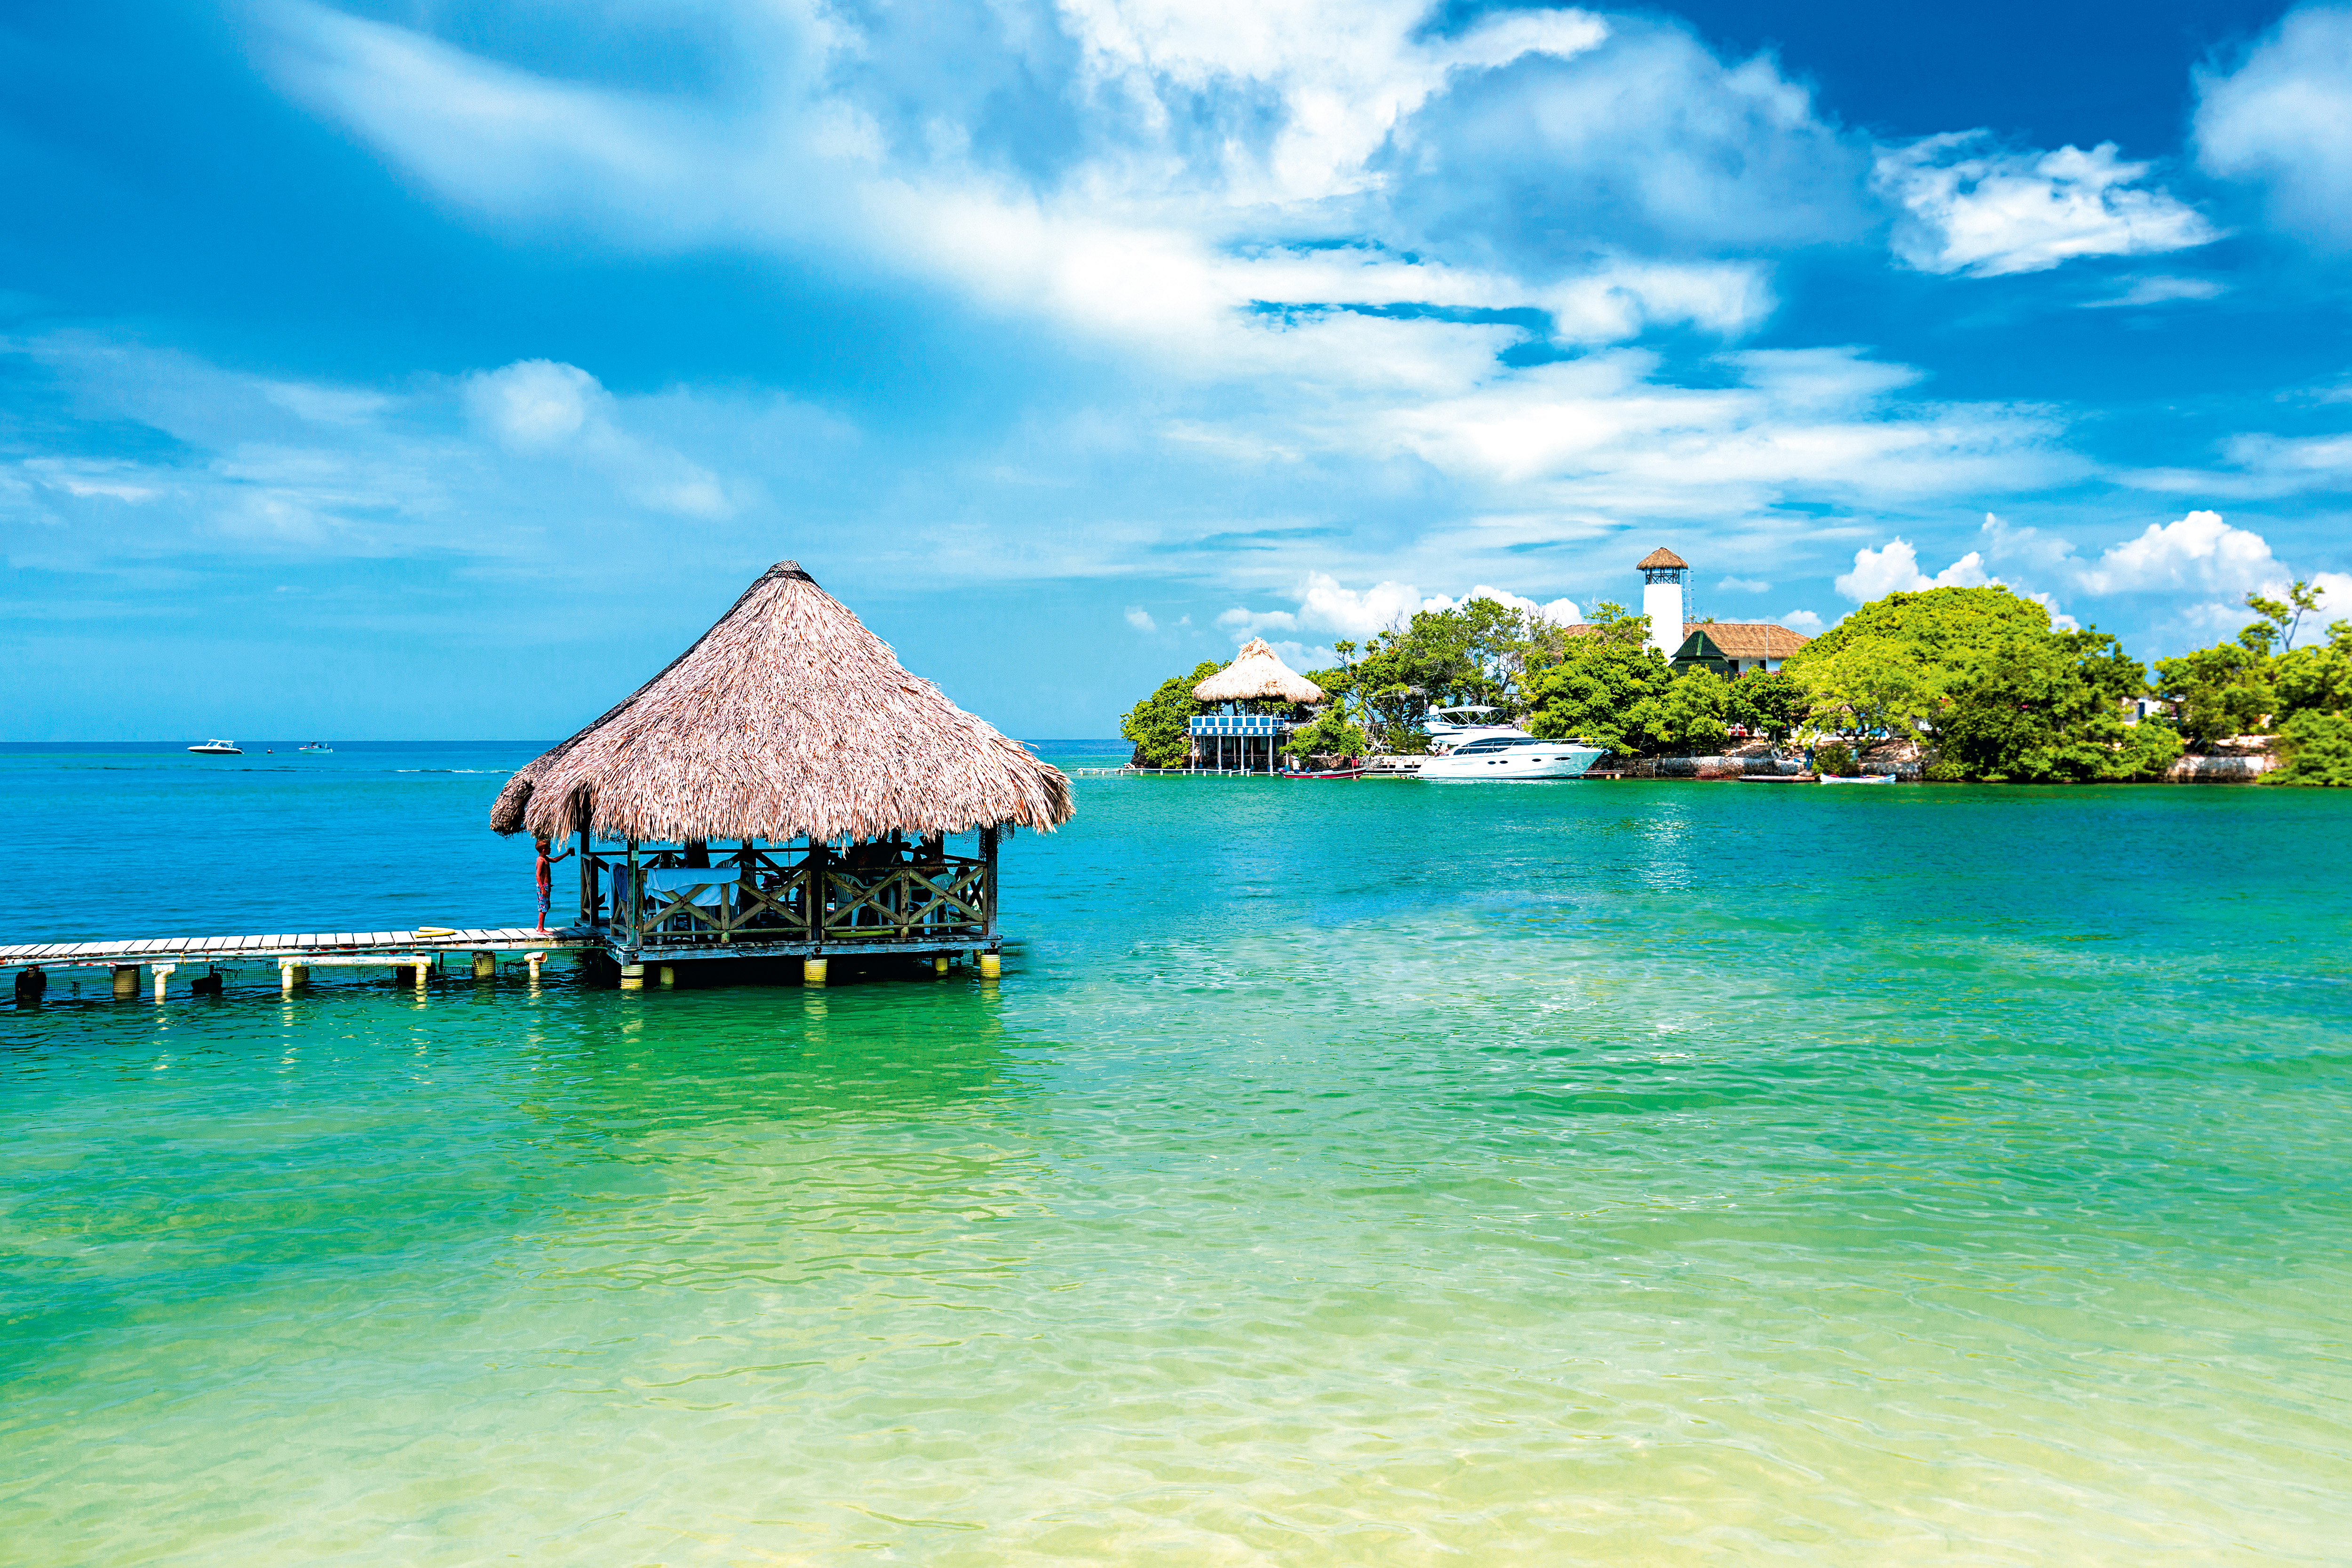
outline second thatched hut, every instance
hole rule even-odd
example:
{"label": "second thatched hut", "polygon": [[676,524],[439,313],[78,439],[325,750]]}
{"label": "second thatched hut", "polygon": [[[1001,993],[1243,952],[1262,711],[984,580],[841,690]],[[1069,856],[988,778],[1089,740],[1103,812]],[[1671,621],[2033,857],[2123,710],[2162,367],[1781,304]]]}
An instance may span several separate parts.
{"label": "second thatched hut", "polygon": [[1288,668],[1263,638],[1252,638],[1226,667],[1196,684],[1192,691],[1195,700],[1223,705],[1222,711],[1193,716],[1191,721],[1194,766],[1220,771],[1276,773],[1279,765],[1280,739],[1286,723],[1282,715],[1244,710],[1244,702],[1272,700],[1293,704],[1320,703],[1326,697],[1321,688]]}

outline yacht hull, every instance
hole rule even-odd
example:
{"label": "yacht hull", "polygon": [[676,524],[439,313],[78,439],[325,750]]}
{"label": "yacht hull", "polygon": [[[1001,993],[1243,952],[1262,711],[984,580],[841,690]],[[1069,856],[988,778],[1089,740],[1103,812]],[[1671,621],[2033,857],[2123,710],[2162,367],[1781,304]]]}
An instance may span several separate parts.
{"label": "yacht hull", "polygon": [[1415,777],[1433,781],[1501,781],[1572,779],[1581,777],[1596,761],[1608,754],[1604,750],[1565,742],[1548,742],[1490,752],[1454,753],[1432,756],[1424,761]]}

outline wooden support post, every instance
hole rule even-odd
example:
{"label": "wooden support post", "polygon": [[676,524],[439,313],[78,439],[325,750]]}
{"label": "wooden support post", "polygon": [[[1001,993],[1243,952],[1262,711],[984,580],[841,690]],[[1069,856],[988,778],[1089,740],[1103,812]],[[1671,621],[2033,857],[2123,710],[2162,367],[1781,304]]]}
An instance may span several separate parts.
{"label": "wooden support post", "polygon": [[291,966],[291,977],[294,984],[307,984],[310,980],[310,965],[302,963],[296,963]]}
{"label": "wooden support post", "polygon": [[983,934],[992,940],[997,933],[999,826],[992,824],[980,828],[980,838],[983,866],[982,876],[982,905]]}
{"label": "wooden support post", "polygon": [[494,952],[485,951],[477,951],[472,955],[471,974],[475,980],[493,979],[496,973],[496,961]]}
{"label": "wooden support post", "polygon": [[947,975],[950,972],[950,958],[946,953],[935,955],[934,965],[934,973],[939,975]]}
{"label": "wooden support post", "polygon": [[674,988],[676,981],[676,971],[674,966],[663,965],[658,968],[658,984],[661,988]]}
{"label": "wooden support post", "polygon": [[628,944],[633,949],[643,944],[639,930],[642,887],[637,860],[637,843],[631,839],[626,845],[625,897],[626,920],[625,925]]}
{"label": "wooden support post", "polygon": [[1001,978],[1002,969],[1001,954],[992,952],[987,952],[979,954],[979,968],[980,977],[984,980],[994,980]]}
{"label": "wooden support post", "polygon": [[541,952],[531,952],[525,955],[530,983],[535,985],[540,982],[541,975],[541,967],[547,953]]}
{"label": "wooden support post", "polygon": [[281,983],[281,999],[290,999],[295,983],[294,977],[297,966],[282,959],[279,963]]}
{"label": "wooden support post", "polygon": [[812,837],[809,841],[808,852],[805,861],[805,911],[807,922],[806,939],[812,942],[822,942],[824,933],[824,921],[828,893],[827,874],[828,845]]}
{"label": "wooden support post", "polygon": [[414,975],[415,990],[421,997],[425,994],[431,967],[430,961],[417,963],[414,967]]}
{"label": "wooden support post", "polygon": [[805,986],[824,986],[828,980],[828,962],[824,957],[812,955],[804,958],[803,978]]}
{"label": "wooden support post", "polygon": [[153,1000],[159,1005],[166,999],[166,984],[168,977],[174,972],[176,965],[173,963],[159,963],[152,966]]}
{"label": "wooden support post", "polygon": [[119,1000],[135,999],[140,984],[142,965],[134,964],[110,966],[113,996]]}
{"label": "wooden support post", "polygon": [[645,966],[639,963],[622,966],[619,988],[625,991],[641,991],[644,986]]}
{"label": "wooden support post", "polygon": [[578,924],[592,929],[598,922],[601,897],[598,874],[599,865],[592,854],[590,835],[584,826],[577,831],[575,853],[580,862],[581,906]]}

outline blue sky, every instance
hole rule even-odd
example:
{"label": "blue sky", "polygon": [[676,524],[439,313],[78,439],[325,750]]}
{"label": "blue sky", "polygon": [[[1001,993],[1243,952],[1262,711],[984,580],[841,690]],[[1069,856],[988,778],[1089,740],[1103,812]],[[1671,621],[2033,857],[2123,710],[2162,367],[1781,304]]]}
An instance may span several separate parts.
{"label": "blue sky", "polygon": [[1484,590],[1556,609],[1637,596],[1633,562],[1661,542],[1692,560],[1697,612],[1815,628],[1890,587],[2000,580],[2154,658],[2235,630],[2244,591],[2312,576],[2352,616],[2352,9],[2270,5],[1694,5],[1623,11],[1412,4],[733,0],[14,6],[0,13],[0,518],[9,740],[199,735],[556,736],[587,719],[688,642],[770,561],[793,556],[960,701],[1021,735],[1100,735],[1159,678],[1263,634],[1302,664],[1413,607]]}

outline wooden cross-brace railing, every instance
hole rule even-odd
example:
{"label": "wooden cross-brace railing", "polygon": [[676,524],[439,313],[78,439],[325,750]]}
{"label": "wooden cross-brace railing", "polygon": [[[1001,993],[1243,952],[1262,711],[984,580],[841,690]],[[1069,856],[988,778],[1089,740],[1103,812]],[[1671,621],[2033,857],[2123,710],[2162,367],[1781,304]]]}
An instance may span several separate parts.
{"label": "wooden cross-brace railing", "polygon": [[887,870],[876,880],[858,871],[827,871],[824,940],[877,936],[887,931],[901,941],[961,928],[980,929],[985,926],[984,868],[979,862],[948,862],[936,865],[916,865]]}
{"label": "wooden cross-brace railing", "polygon": [[[734,879],[714,877],[713,881],[656,892],[646,901],[653,906],[645,916],[646,930],[661,933],[673,921],[686,921],[686,932],[714,934],[721,942],[731,942],[740,933],[753,931],[766,931],[806,926],[804,917],[785,901],[790,892],[805,889],[806,878],[803,873],[772,888],[763,889]],[[704,900],[714,891],[719,895],[715,905]]]}
{"label": "wooden cross-brace railing", "polygon": [[648,946],[793,941],[827,944],[992,934],[989,866],[982,860],[945,856],[937,860],[882,868],[843,867],[836,861],[787,863],[765,888],[742,881],[735,865],[710,868],[710,880],[646,891],[638,902],[636,930]]}

